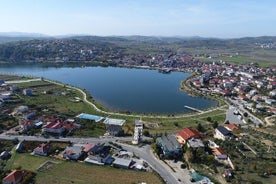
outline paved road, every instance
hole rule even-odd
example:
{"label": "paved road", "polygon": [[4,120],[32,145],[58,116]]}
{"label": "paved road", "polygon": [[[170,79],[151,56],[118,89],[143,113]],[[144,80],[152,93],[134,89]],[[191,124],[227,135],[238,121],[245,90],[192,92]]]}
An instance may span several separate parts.
{"label": "paved road", "polygon": [[[121,145],[123,147],[122,148],[134,153],[137,156],[141,158],[147,162],[166,182],[166,183],[173,184],[178,183],[178,181],[176,177],[171,173],[173,173],[171,169],[161,161],[154,156],[151,149],[150,145],[146,145],[142,147],[139,147],[121,143],[117,141],[131,141],[133,137],[114,137],[92,138],[77,138],[73,137],[59,138],[58,139],[54,138],[46,138],[38,136],[23,136],[5,135],[1,134],[3,135],[0,135],[0,139],[11,140],[13,140],[17,138],[19,141],[27,140],[28,141],[40,141],[44,142],[49,141],[69,141],[73,143],[87,143],[87,142],[95,144],[99,143],[110,142],[115,142]],[[189,178],[188,175],[187,178]]]}
{"label": "paved road", "polygon": [[240,124],[241,124],[241,125],[245,123],[243,120],[244,119],[239,119],[237,114],[236,116],[234,113],[234,112],[237,108],[233,106],[229,106],[229,108],[226,113],[226,120],[230,121],[229,122],[229,123]]}
{"label": "paved road", "polygon": [[125,144],[120,144],[123,148],[134,153],[137,156],[144,159],[159,175],[163,178],[166,183],[170,184],[174,184],[178,183],[178,179],[173,175],[173,171],[166,165],[161,161],[154,156],[149,145],[148,145],[141,147],[134,146]]}
{"label": "paved road", "polygon": [[248,114],[248,118],[250,118],[253,123],[257,125],[259,124],[263,124],[264,126],[264,122],[260,119],[255,116],[243,107],[243,105],[237,100],[233,100],[229,98],[230,102],[232,102],[234,105],[242,114],[246,112]]}

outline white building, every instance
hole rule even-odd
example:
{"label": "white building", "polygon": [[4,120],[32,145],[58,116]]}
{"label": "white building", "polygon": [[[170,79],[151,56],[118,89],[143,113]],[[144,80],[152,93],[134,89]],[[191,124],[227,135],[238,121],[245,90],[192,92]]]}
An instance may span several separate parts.
{"label": "white building", "polygon": [[134,144],[138,144],[140,143],[142,139],[143,125],[142,121],[140,120],[135,120],[134,125],[134,133],[132,143]]}

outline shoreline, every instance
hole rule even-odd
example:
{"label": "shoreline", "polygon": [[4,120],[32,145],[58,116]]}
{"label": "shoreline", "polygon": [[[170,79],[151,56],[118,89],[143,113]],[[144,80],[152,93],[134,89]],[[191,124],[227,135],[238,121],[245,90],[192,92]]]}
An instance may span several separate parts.
{"label": "shoreline", "polygon": [[[142,118],[150,118],[171,119],[175,119],[187,117],[192,117],[209,113],[213,111],[221,109],[225,107],[226,105],[219,106],[215,106],[215,107],[208,110],[203,110],[200,112],[195,112],[179,114],[172,115],[156,114],[152,115],[148,114],[138,114],[140,113],[129,114],[118,112],[109,111],[103,107],[102,108],[104,109],[102,109],[88,99],[89,96],[93,97],[88,93],[84,91],[85,89],[84,90],[77,87],[62,83],[63,82],[55,81],[43,78],[34,78],[33,76],[17,75],[15,76],[28,77],[32,77],[32,79],[22,80],[11,81],[8,83],[20,83],[25,82],[40,81],[45,81],[56,85],[63,86],[67,88],[75,90],[81,93],[82,95],[82,100],[92,108],[98,112],[101,113],[108,115],[112,115],[125,117]],[[9,74],[2,73],[0,74],[7,75],[11,75]]]}

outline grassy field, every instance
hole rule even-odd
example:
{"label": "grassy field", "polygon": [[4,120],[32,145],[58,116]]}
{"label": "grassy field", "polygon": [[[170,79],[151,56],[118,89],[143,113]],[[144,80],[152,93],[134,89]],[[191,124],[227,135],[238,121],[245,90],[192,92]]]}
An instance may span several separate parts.
{"label": "grassy field", "polygon": [[[48,109],[48,111],[42,114],[60,114],[71,118],[75,116],[80,113],[88,113],[103,116],[109,116],[109,115],[98,112],[88,105],[82,101],[74,102],[75,97],[82,99],[82,94],[78,91],[61,86],[42,81],[37,82],[23,83],[17,85],[22,89],[26,88],[30,88],[33,90],[34,96],[30,97],[25,96],[20,93],[18,95],[20,99],[22,99],[24,104],[36,109],[40,109],[40,111],[44,109]],[[155,115],[149,114],[154,117],[148,117],[142,118],[143,120],[154,124],[158,124],[158,126],[154,128],[147,130],[152,134],[163,132],[175,132],[183,127],[192,126],[196,126],[198,122],[203,125],[207,123],[207,117],[212,117],[213,121],[224,122],[225,118],[225,110],[216,110],[216,111],[208,113],[201,115],[197,115],[181,118],[172,117],[175,115],[168,115],[168,118],[158,118],[157,114]],[[75,135],[80,136],[97,136],[102,135],[105,131],[105,127],[91,124],[89,120],[87,126],[82,126],[82,129],[76,131]],[[137,114],[137,117],[130,117],[122,115],[112,115],[111,118],[118,118],[126,120],[126,125],[125,130],[130,130],[125,133],[131,134],[133,129],[133,122],[137,119],[139,119],[139,114]],[[43,94],[46,90],[50,92],[49,94]],[[93,98],[89,98],[93,101],[94,103]]]}
{"label": "grassy field", "polygon": [[[127,183],[137,183],[142,182],[158,184],[159,183],[163,183],[159,176],[153,172],[151,173],[148,172],[134,171],[122,169],[117,169],[112,167],[106,166],[98,166],[90,165],[83,163],[74,162],[58,160],[44,157],[33,156],[29,154],[22,154],[16,153],[13,157],[9,162],[8,169],[14,169],[20,167],[37,173],[35,179],[36,183],[43,184],[55,183],[62,184],[74,183],[79,184],[93,183],[98,184],[103,184],[110,183],[108,184]],[[52,161],[56,164],[54,164],[46,170],[41,171],[37,171],[38,168],[47,161]]]}

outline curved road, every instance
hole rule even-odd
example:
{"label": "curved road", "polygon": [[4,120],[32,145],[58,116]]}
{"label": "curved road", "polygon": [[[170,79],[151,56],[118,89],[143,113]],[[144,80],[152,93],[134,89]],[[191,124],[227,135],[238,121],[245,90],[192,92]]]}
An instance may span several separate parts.
{"label": "curved road", "polygon": [[43,142],[52,141],[59,141],[64,142],[69,141],[73,143],[87,143],[87,142],[95,144],[99,143],[110,142],[115,142],[120,145],[121,145],[123,149],[127,150],[134,153],[137,156],[141,158],[147,162],[151,167],[154,170],[161,176],[166,183],[173,184],[178,183],[177,178],[175,178],[173,174],[171,169],[153,155],[150,145],[146,145],[142,147],[139,147],[121,143],[118,142],[118,140],[123,141],[128,141],[132,140],[132,137],[118,137],[96,138],[76,138],[70,137],[55,139],[57,138],[46,138],[38,136],[23,136],[3,135],[4,134],[0,135],[0,139],[11,140],[17,139],[20,141],[26,140],[27,141],[39,141]]}

